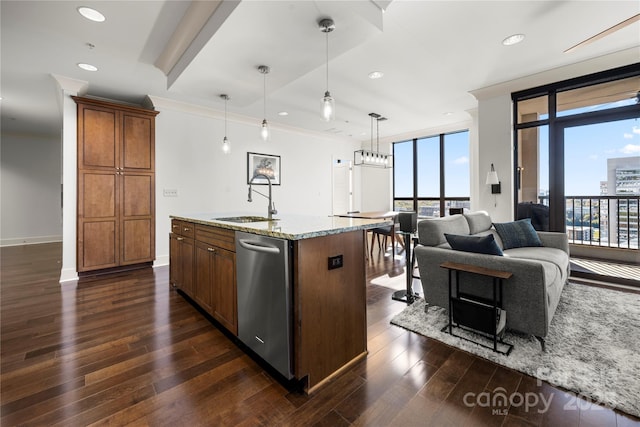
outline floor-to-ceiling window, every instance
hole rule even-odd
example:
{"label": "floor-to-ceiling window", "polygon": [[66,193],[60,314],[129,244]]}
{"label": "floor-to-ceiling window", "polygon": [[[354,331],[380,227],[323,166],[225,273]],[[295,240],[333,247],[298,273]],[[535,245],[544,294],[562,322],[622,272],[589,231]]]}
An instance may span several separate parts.
{"label": "floor-to-ceiling window", "polygon": [[469,178],[469,131],[464,131],[442,134],[393,143],[394,175],[394,210],[401,211],[416,211],[420,217],[436,217],[448,215],[451,208],[469,208],[470,183]]}
{"label": "floor-to-ceiling window", "polygon": [[[571,244],[601,248],[637,251],[639,246],[640,162],[640,63],[628,66],[513,94],[514,105],[515,171],[516,215],[526,212],[538,212],[538,226],[545,229],[566,232]],[[537,207],[527,211],[529,203]]]}

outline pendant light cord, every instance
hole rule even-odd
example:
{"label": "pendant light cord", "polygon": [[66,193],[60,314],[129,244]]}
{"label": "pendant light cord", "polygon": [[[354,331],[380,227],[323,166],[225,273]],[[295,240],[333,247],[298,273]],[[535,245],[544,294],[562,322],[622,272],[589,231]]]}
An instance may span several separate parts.
{"label": "pendant light cord", "polygon": [[374,118],[375,117],[371,116],[371,125],[370,142],[370,148],[373,153],[373,141],[374,129],[373,122]]}
{"label": "pendant light cord", "polygon": [[329,31],[326,31],[326,90],[328,93],[329,89]]}
{"label": "pendant light cord", "polygon": [[376,143],[377,141],[376,149],[376,153],[379,153],[379,118],[376,118]]}
{"label": "pendant light cord", "polygon": [[225,96],[225,133],[225,139],[227,135],[227,102],[228,98],[229,97]]}
{"label": "pendant light cord", "polygon": [[263,73],[263,90],[264,94],[263,105],[263,116],[266,121],[266,73],[267,72]]}

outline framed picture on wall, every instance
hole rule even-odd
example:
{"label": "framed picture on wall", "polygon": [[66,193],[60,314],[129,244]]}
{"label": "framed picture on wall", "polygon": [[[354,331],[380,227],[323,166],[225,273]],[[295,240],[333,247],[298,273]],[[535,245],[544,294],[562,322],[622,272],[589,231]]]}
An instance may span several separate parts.
{"label": "framed picture on wall", "polygon": [[260,184],[265,185],[269,183],[265,176],[269,177],[272,185],[281,185],[281,163],[280,156],[275,155],[247,152],[247,184],[249,184],[253,178],[252,184]]}

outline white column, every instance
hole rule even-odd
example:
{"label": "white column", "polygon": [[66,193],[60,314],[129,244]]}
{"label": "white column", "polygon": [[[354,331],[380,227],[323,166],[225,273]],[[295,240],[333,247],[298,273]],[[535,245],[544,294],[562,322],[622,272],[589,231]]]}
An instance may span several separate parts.
{"label": "white column", "polygon": [[[478,100],[478,160],[475,178],[478,188],[478,194],[475,198],[477,210],[486,210],[495,222],[513,221],[514,198],[513,191],[514,187],[513,178],[513,158],[512,103],[509,93],[491,98]],[[493,163],[501,184],[501,194],[491,194],[491,186],[485,184],[487,175],[490,168]]]}
{"label": "white column", "polygon": [[63,247],[60,283],[77,281],[76,247],[77,235],[76,231],[77,207],[77,114],[76,104],[70,96],[85,93],[87,86],[87,82],[72,79],[62,76],[52,75],[58,85],[58,100],[61,113],[62,133],[62,177],[63,193],[62,200],[63,206],[62,219]]}

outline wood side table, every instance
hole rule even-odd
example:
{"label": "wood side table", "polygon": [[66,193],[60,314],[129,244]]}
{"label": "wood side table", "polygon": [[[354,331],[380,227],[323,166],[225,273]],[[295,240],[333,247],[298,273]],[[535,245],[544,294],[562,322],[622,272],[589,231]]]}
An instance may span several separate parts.
{"label": "wood side table", "polygon": [[[496,352],[507,355],[512,351],[513,345],[503,341],[501,337],[506,326],[506,311],[502,309],[503,281],[513,276],[511,272],[495,270],[483,267],[447,261],[439,265],[447,270],[449,275],[449,321],[442,331],[484,347],[489,348]],[[459,285],[459,272],[464,272],[492,278],[493,286],[492,299],[487,299],[460,292]],[[493,343],[491,347],[479,342],[453,333],[453,327],[462,329],[492,339]],[[508,350],[502,351],[498,349],[498,343],[505,345]],[[453,290],[454,286],[452,278],[455,273],[455,296]]]}

